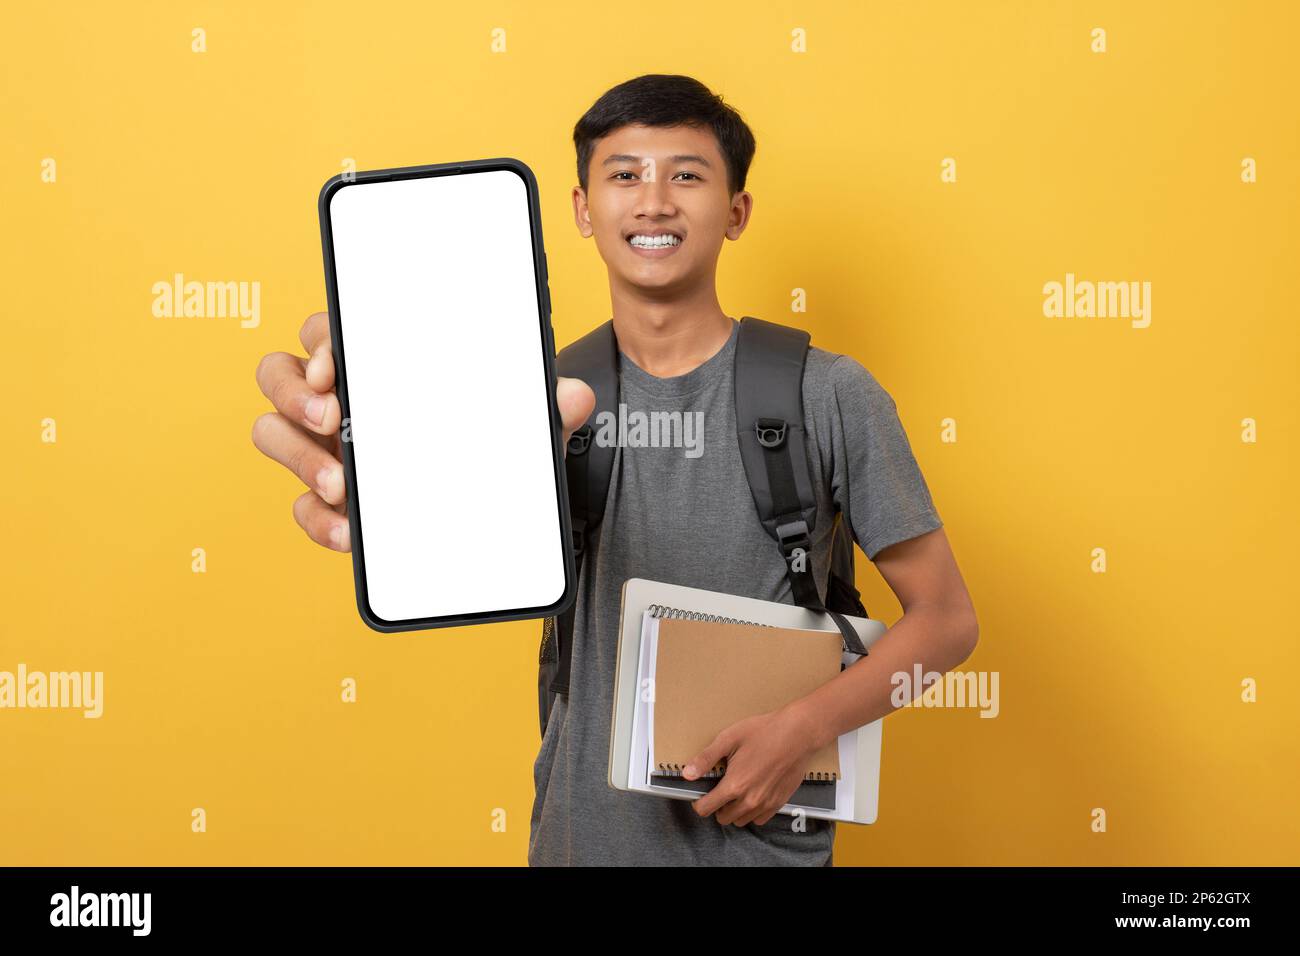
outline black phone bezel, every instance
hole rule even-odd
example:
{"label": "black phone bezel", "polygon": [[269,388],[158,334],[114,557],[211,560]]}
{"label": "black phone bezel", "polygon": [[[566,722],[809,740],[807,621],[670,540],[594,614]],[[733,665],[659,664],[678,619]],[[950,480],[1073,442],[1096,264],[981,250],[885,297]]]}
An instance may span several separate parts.
{"label": "black phone bezel", "polygon": [[[523,161],[506,157],[345,173],[330,178],[320,190],[318,206],[337,393],[344,423],[351,421],[343,330],[338,299],[330,203],[341,189],[373,183],[508,170],[520,176],[526,188],[543,353],[558,511],[560,516],[561,548],[565,583],[561,597],[551,606],[505,609],[392,621],[379,617],[370,606],[365,572],[364,531],[356,477],[355,456],[351,441],[341,442],[348,494],[347,501],[357,608],[364,622],[375,631],[389,633],[538,618],[562,614],[576,599],[575,561],[571,543],[573,539],[564,458],[563,429],[557,403],[554,335],[550,322],[551,306],[537,182],[532,170]],[[494,569],[484,568],[481,573],[492,574]]]}

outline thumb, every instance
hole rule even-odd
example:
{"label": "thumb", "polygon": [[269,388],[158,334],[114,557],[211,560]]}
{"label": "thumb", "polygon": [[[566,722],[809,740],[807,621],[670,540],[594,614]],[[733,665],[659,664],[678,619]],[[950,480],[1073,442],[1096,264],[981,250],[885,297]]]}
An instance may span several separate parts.
{"label": "thumb", "polygon": [[712,742],[689,761],[684,768],[683,775],[687,780],[692,780],[709,771],[724,758],[730,756],[733,749],[732,738],[728,731],[723,731],[716,736]]}
{"label": "thumb", "polygon": [[582,426],[591,415],[595,407],[596,398],[593,390],[584,382],[575,378],[558,377],[556,390],[557,404],[563,424],[563,439],[567,450],[567,443],[572,433]]}

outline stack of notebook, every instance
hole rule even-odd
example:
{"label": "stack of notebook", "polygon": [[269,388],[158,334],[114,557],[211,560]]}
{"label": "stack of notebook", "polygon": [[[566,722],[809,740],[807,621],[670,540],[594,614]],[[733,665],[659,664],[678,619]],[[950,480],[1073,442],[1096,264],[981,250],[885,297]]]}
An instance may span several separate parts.
{"label": "stack of notebook", "polygon": [[[710,774],[687,782],[680,772],[724,728],[751,715],[773,711],[835,678],[843,667],[854,665],[861,657],[844,649],[841,633],[827,614],[798,606],[632,577],[623,586],[611,722],[608,783],[615,789],[691,801],[716,785],[726,766],[706,768]],[[811,756],[806,777],[779,812],[813,818],[869,824],[877,819],[882,719],[847,732]],[[883,623],[862,617],[844,616],[866,649],[887,632]]]}
{"label": "stack of notebook", "polygon": [[[646,611],[647,650],[654,673],[641,676],[653,682],[640,685],[654,691],[647,703],[648,735],[651,751],[650,785],[702,793],[712,788],[725,771],[725,761],[703,770],[703,776],[691,781],[681,776],[686,764],[709,744],[720,731],[746,717],[776,710],[833,679],[841,669],[841,638],[838,632],[813,631],[748,623],[693,619],[658,605]],[[814,753],[803,783],[789,801],[794,805],[833,810],[835,805],[835,782],[841,778],[838,744],[832,741]]]}

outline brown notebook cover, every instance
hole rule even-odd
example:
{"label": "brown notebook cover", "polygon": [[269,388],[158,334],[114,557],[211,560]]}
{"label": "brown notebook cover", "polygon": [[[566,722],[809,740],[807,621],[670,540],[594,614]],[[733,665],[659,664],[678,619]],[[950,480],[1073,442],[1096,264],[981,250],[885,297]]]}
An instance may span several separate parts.
{"label": "brown notebook cover", "polygon": [[[829,682],[841,671],[842,638],[838,631],[822,632],[789,628],[665,618],[659,620],[654,687],[654,763],[660,771],[677,773],[722,730],[743,718],[775,710]],[[838,741],[834,740],[815,751],[805,780],[835,780],[839,778]],[[722,763],[712,768],[715,773],[726,769]]]}

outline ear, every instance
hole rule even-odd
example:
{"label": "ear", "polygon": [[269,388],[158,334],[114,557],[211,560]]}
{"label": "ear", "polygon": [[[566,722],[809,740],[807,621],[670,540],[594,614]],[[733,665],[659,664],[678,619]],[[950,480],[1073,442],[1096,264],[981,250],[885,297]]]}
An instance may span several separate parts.
{"label": "ear", "polygon": [[580,186],[574,186],[572,192],[572,199],[576,226],[582,238],[588,238],[595,232],[590,221],[590,214],[585,190]]}
{"label": "ear", "polygon": [[742,190],[733,196],[726,232],[727,239],[737,240],[744,231],[752,215],[753,201],[752,193]]}

